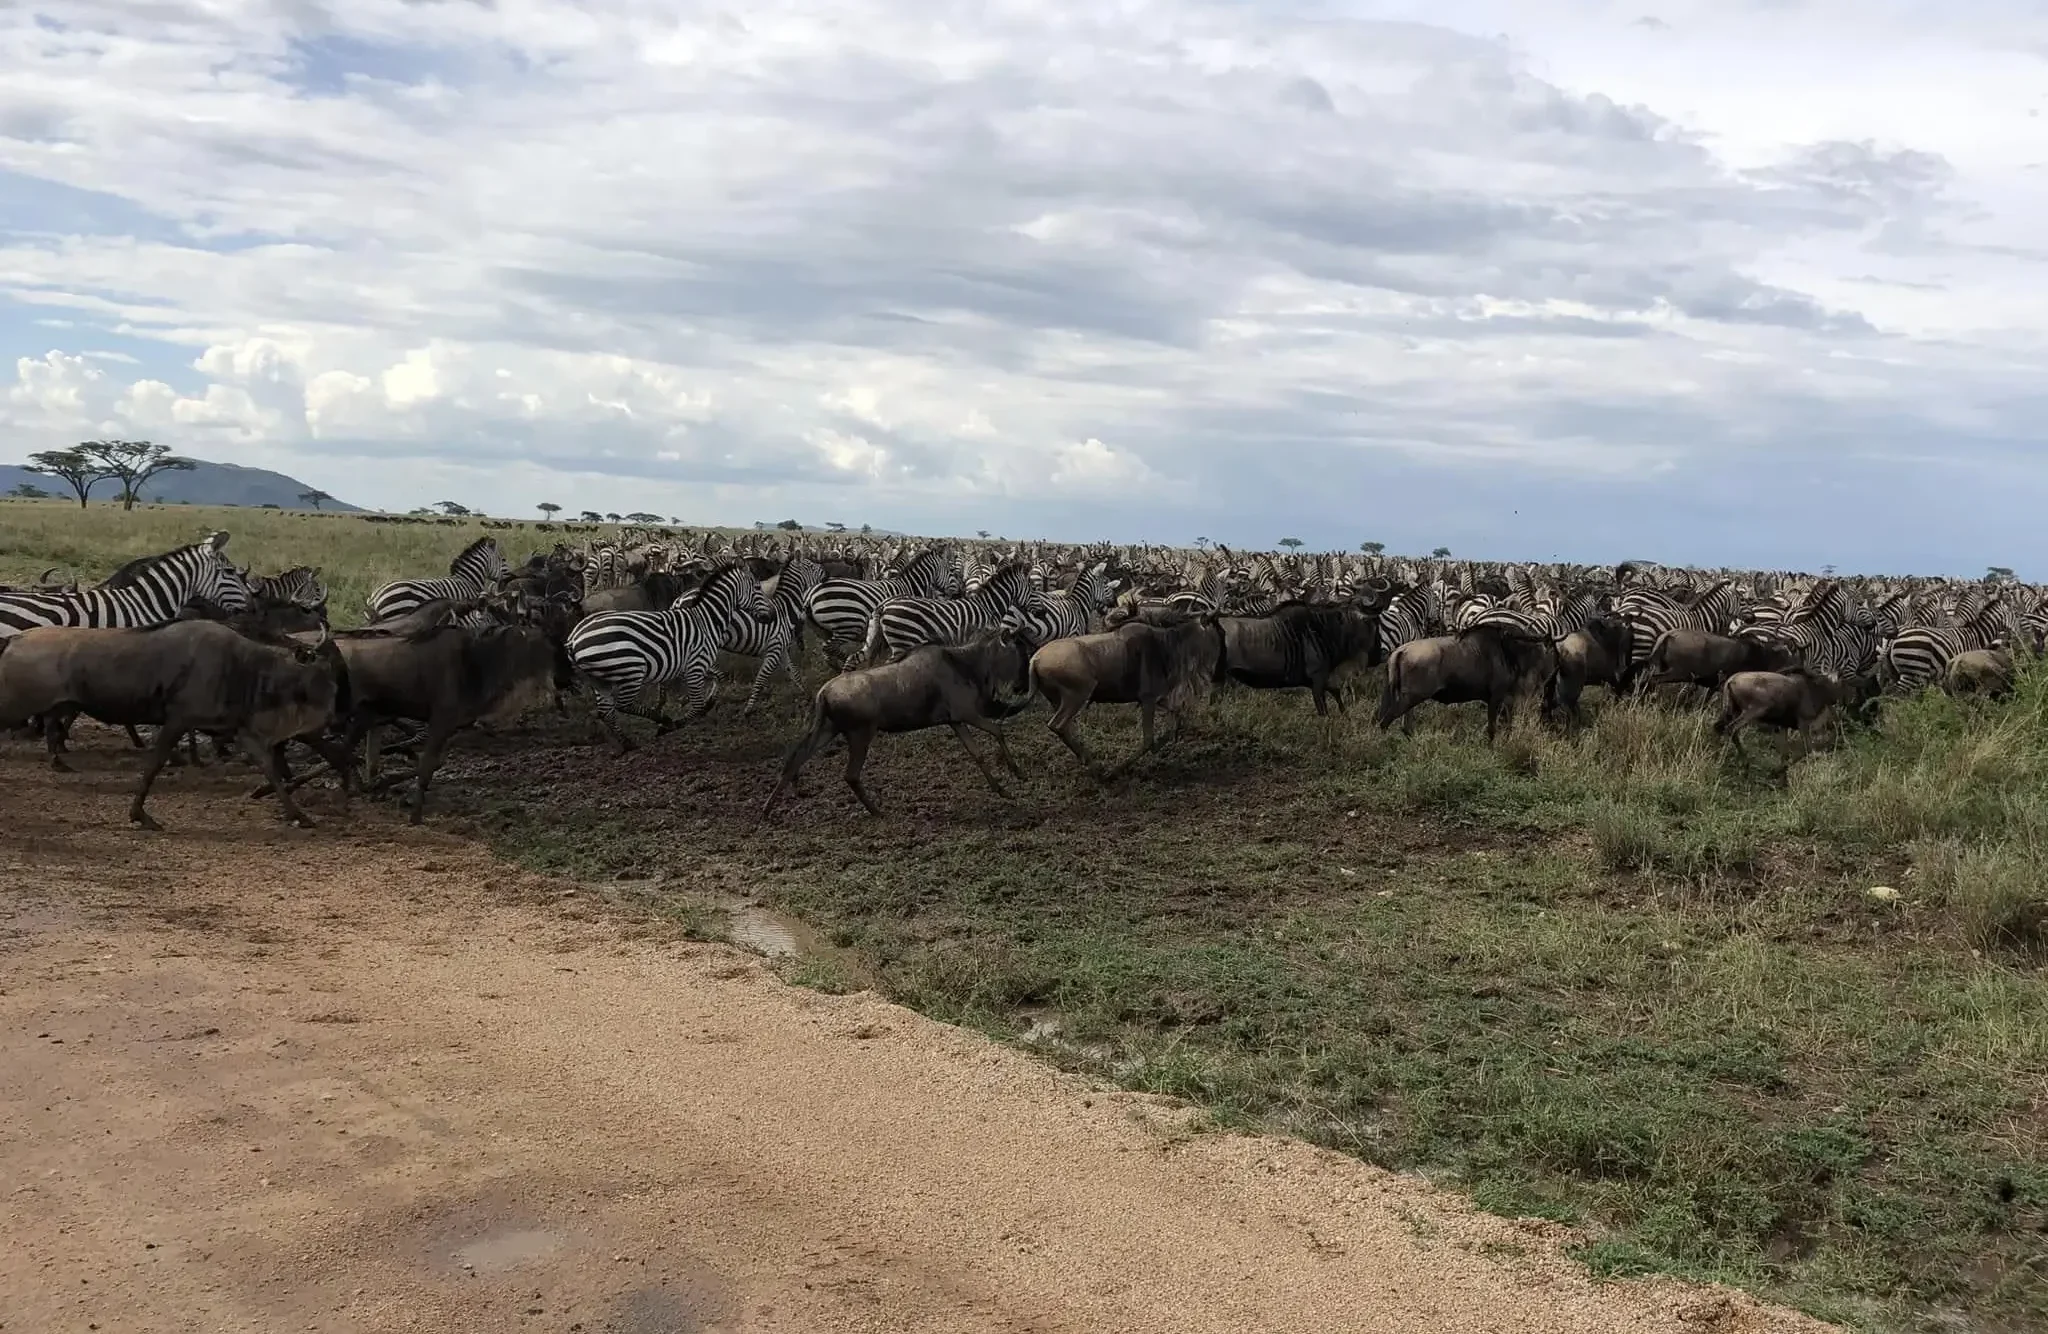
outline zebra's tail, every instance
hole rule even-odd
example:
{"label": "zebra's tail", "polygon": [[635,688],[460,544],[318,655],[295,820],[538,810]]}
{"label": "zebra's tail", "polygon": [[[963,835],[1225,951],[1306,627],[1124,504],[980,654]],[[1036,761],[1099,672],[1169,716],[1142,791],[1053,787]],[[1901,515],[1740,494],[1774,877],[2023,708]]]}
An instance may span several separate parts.
{"label": "zebra's tail", "polygon": [[865,666],[874,665],[884,661],[887,653],[886,637],[883,628],[883,613],[888,603],[884,603],[877,606],[870,615],[862,646],[857,656],[849,660],[849,666]]}

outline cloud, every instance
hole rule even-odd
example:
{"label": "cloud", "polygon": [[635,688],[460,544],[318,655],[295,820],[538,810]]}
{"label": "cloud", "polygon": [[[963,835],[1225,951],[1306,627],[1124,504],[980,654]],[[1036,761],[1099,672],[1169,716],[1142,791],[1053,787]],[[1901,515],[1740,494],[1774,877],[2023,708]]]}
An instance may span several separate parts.
{"label": "cloud", "polygon": [[[1635,21],[1454,4],[1433,24],[1382,19],[1363,1],[1317,9],[1161,0],[1083,11],[859,0],[747,10],[541,0],[514,8],[402,3],[117,6],[54,0],[1,17],[0,172],[0,323],[18,360],[0,422],[33,449],[107,422],[206,456],[284,467],[354,501],[403,507],[460,483],[472,502],[524,513],[541,491],[612,510],[625,492],[707,521],[824,510],[887,527],[1159,535],[1284,532],[1350,547],[1369,501],[1427,530],[1420,504],[1506,503],[1479,526],[1499,557],[1602,542],[1511,488],[1641,486],[1635,504],[1683,507],[1686,476],[1812,454],[1920,490],[1934,454],[2002,461],[2026,446],[2046,280],[2028,227],[2048,188],[2026,173],[2025,80],[1998,48],[2025,17],[2000,1],[1962,26],[1820,0],[1783,13],[1684,6]],[[2027,531],[2010,489],[1949,468],[1940,485],[1993,507],[1944,529],[1948,560]],[[1736,558],[1775,564],[1823,535],[1745,528],[1734,492],[1710,523]],[[1660,24],[1746,70],[1739,91],[1693,77]]]}

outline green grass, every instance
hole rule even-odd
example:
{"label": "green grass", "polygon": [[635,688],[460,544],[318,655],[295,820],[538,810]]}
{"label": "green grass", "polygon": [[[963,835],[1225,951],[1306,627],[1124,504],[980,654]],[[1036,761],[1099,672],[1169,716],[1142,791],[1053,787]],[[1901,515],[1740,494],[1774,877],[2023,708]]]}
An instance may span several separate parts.
{"label": "green grass", "polygon": [[[883,739],[868,772],[889,819],[859,815],[829,756],[812,766],[808,795],[753,823],[801,709],[791,698],[749,724],[727,708],[621,763],[591,745],[581,719],[522,738],[482,737],[452,763],[447,793],[511,857],[574,878],[652,877],[711,892],[749,888],[816,927],[844,957],[788,964],[788,976],[833,990],[868,984],[917,1009],[1015,1041],[1063,1066],[1194,1101],[1216,1126],[1274,1130],[1459,1184],[1485,1209],[1569,1221],[1587,1229],[1580,1257],[1602,1276],[1665,1272],[1729,1281],[1872,1330],[2048,1328],[2048,672],[2028,671],[2014,700],[1996,706],[1931,697],[1887,703],[1881,723],[1788,766],[1786,748],[1756,736],[1747,760],[1726,752],[1699,708],[1605,703],[1570,737],[1522,724],[1489,749],[1473,711],[1426,709],[1414,736],[1377,733],[1362,716],[1317,720],[1302,695],[1223,694],[1172,749],[1099,790],[1028,713],[1012,735],[1029,777],[1009,803],[989,795],[949,735]],[[223,520],[261,565],[376,558],[359,583],[438,567],[473,533],[238,513]],[[0,578],[51,564],[0,508]],[[1135,748],[1135,719],[1098,708],[1082,724],[1105,755]],[[95,514],[79,548],[112,565],[118,516]]]}

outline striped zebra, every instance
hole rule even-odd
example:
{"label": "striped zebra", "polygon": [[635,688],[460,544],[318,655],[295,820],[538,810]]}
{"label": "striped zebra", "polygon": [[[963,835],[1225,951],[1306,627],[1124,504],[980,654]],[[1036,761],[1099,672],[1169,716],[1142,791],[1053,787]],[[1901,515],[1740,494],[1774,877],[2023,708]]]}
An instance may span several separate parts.
{"label": "striped zebra", "polygon": [[1789,647],[1808,668],[1842,681],[1863,673],[1876,657],[1876,637],[1869,613],[1853,608],[1847,587],[1832,580],[1815,588],[1778,623],[1752,627],[1744,633]]}
{"label": "striped zebra", "polygon": [[951,595],[959,590],[959,573],[941,548],[931,548],[908,561],[901,570],[875,580],[827,579],[813,590],[806,605],[806,618],[821,631],[827,657],[839,664],[847,663],[865,641],[873,615],[882,604],[894,598],[924,598]]}
{"label": "striped zebra", "polygon": [[322,624],[326,624],[328,591],[316,568],[300,566],[273,576],[260,576],[250,582],[250,590],[256,604],[260,606],[292,607],[316,615]]}
{"label": "striped zebra", "polygon": [[1431,610],[1432,598],[1428,589],[1417,586],[1400,591],[1379,613],[1380,652],[1387,654],[1407,643],[1430,637],[1436,619]]}
{"label": "striped zebra", "polygon": [[2012,644],[2022,632],[2013,611],[1995,594],[1987,604],[1973,611],[1961,624],[1951,627],[1913,626],[1903,628],[1893,637],[1880,656],[1879,671],[1888,688],[1908,693],[1945,682],[1950,662],[1961,653]]}
{"label": "striped zebra", "polygon": [[1741,609],[1741,600],[1732,580],[1722,580],[1689,602],[1682,602],[1669,594],[1647,587],[1632,588],[1617,601],[1614,614],[1627,627],[1628,637],[1618,690],[1639,678],[1653,646],[1664,633],[1677,629],[1695,630],[1727,636]]}
{"label": "striped zebra", "polygon": [[1106,575],[1106,564],[1099,563],[1079,573],[1070,589],[1047,597],[1037,594],[1010,613],[1006,620],[1031,645],[1038,647],[1057,639],[1087,634],[1097,615],[1101,615],[1115,599],[1115,583]]}
{"label": "striped zebra", "polygon": [[864,666],[898,661],[914,649],[928,645],[956,646],[967,643],[976,633],[998,627],[1012,610],[1028,606],[1036,596],[1030,582],[1028,569],[1021,561],[1004,564],[979,590],[960,598],[900,598],[884,603],[871,618],[863,659]]}
{"label": "striped zebra", "polygon": [[1597,595],[1587,593],[1560,604],[1553,594],[1538,598],[1539,608],[1532,611],[1504,604],[1485,608],[1465,619],[1458,629],[1462,631],[1486,625],[1503,626],[1526,638],[1560,641],[1585,628],[1600,611]]}
{"label": "striped zebra", "polygon": [[173,621],[187,604],[201,598],[232,614],[249,610],[249,584],[222,554],[229,535],[221,531],[207,541],[131,562],[116,573],[119,585],[65,593],[10,592],[0,595],[0,640],[43,626],[114,628],[147,628]]}
{"label": "striped zebra", "polygon": [[578,622],[565,641],[570,663],[594,687],[596,720],[624,753],[635,745],[618,726],[616,715],[621,711],[655,721],[657,737],[672,729],[662,712],[669,684],[680,683],[692,718],[710,708],[716,685],[716,657],[733,623],[740,618],[766,617],[771,614],[752,571],[741,561],[718,567],[702,587],[664,611],[599,612]]}
{"label": "striped zebra", "polygon": [[470,543],[452,560],[448,577],[394,581],[379,588],[369,598],[369,618],[372,622],[388,620],[406,614],[433,599],[472,600],[497,589],[512,573],[495,539],[486,535]]}
{"label": "striped zebra", "polygon": [[801,693],[802,681],[798,666],[806,604],[812,591],[824,580],[823,567],[808,554],[799,553],[790,557],[774,578],[768,600],[773,616],[767,620],[738,615],[732,619],[720,648],[726,653],[760,659],[750,694],[741,712],[750,715],[777,671],[785,671]]}

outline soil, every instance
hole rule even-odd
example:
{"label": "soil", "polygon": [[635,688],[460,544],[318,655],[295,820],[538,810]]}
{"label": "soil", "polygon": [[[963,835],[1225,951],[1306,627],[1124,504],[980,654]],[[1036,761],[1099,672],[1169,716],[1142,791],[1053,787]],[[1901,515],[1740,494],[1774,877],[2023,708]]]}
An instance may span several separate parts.
{"label": "soil", "polygon": [[1730,1293],[1662,1281],[1595,1285],[1564,1253],[1564,1228],[1485,1217],[1430,1186],[1287,1140],[1190,1133],[1188,1110],[1160,1099],[1108,1091],[865,994],[834,997],[786,985],[757,954],[679,939],[672,928],[498,862],[476,844],[311,790],[318,830],[286,830],[242,769],[171,773],[151,802],[169,832],[145,835],[124,822],[136,761],[82,726],[77,774],[52,776],[25,742],[0,746],[0,1331],[542,1330],[664,1334],[736,1331],[1399,1331],[1793,1331],[1823,1327]]}

